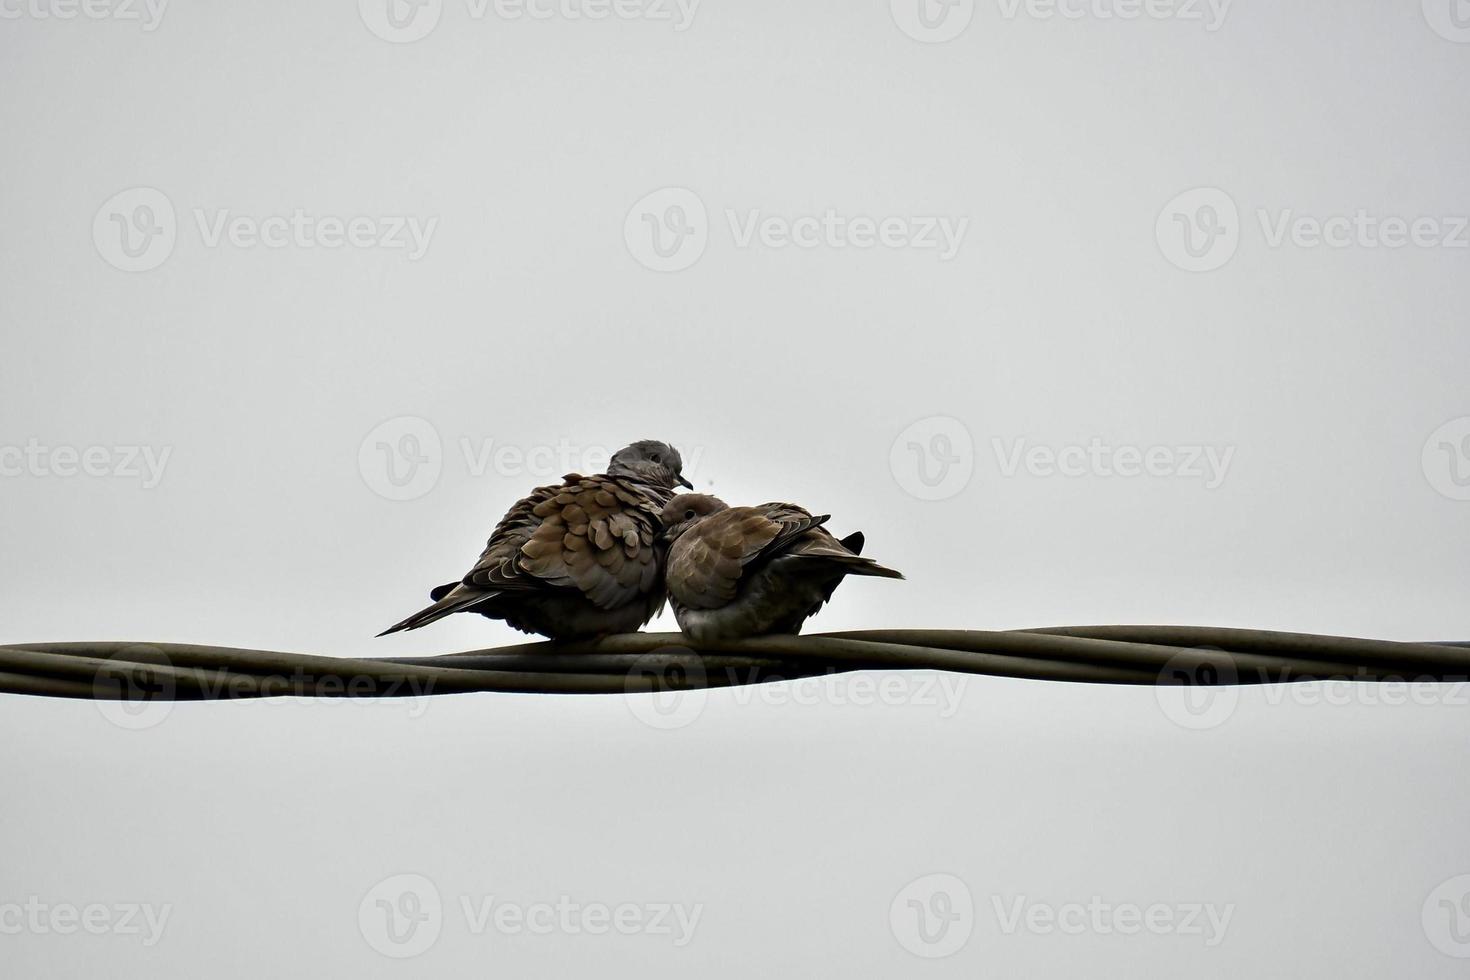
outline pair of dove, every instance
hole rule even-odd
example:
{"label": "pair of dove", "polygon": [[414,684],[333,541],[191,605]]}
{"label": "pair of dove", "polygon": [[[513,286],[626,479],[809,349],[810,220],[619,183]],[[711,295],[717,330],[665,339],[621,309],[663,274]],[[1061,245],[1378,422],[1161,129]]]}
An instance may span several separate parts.
{"label": "pair of dove", "polygon": [[432,589],[433,604],[380,634],[416,629],[454,613],[469,612],[504,621],[516,629],[562,641],[637,631],[657,614],[668,596],[681,629],[697,644],[775,633],[796,634],[848,574],[899,578],[903,575],[860,555],[865,540],[860,531],[839,541],[822,526],[829,520],[790,503],[769,503],[754,507],[730,507],[715,497],[694,493],[674,494],[674,487],[694,488],[683,476],[680,453],[667,444],[646,439],[616,452],[606,473],[592,476],[568,475],[560,485],[541,487],[513,505],[496,527],[478,561],[462,580]]}

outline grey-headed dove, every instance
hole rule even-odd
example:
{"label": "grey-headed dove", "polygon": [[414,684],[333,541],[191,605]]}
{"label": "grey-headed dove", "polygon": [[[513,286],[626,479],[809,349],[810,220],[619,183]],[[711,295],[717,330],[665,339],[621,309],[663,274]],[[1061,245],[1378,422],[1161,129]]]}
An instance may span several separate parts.
{"label": "grey-headed dove", "polygon": [[652,618],[664,604],[659,515],[676,486],[692,487],[682,475],[682,459],[674,448],[658,441],[640,441],[615,453],[605,475],[568,474],[562,484],[538,488],[511,508],[495,529],[477,563],[462,580],[432,590],[433,604],[378,635],[420,628],[455,612],[470,612],[503,620],[516,629],[557,639],[586,638],[636,630]]}
{"label": "grey-headed dove", "polygon": [[669,545],[665,578],[674,615],[684,633],[697,643],[776,633],[793,634],[827,601],[843,578],[850,574],[902,579],[902,574],[859,555],[864,542],[861,531],[839,541],[822,526],[830,519],[789,503],[769,503],[754,507],[731,507],[709,494],[680,494],[667,503],[661,518]]}

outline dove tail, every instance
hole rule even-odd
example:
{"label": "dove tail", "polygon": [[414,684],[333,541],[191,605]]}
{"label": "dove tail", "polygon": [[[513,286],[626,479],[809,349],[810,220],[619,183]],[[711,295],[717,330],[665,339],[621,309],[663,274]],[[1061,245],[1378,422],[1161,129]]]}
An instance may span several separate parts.
{"label": "dove tail", "polygon": [[850,574],[899,579],[904,579],[902,573],[879,564],[871,559],[860,557],[865,543],[865,536],[863,532],[857,531],[839,540],[839,544],[852,555],[843,557],[841,561],[846,571]]}
{"label": "dove tail", "polygon": [[430,593],[435,602],[377,635],[380,637],[403,631],[414,630],[430,624],[454,613],[465,611],[482,602],[494,594],[465,589],[456,593],[460,583],[453,583],[433,589]]}
{"label": "dove tail", "polygon": [[882,565],[870,559],[858,558],[849,564],[847,569],[850,574],[903,580],[905,576],[900,572]]}

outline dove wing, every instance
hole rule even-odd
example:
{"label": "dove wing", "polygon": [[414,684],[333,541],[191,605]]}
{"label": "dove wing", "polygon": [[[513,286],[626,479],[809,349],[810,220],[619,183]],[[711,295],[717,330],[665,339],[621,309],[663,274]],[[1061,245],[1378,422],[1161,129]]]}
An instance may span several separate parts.
{"label": "dove wing", "polygon": [[679,538],[669,557],[666,575],[669,589],[683,605],[698,609],[720,608],[735,599],[743,571],[753,563],[779,554],[795,540],[828,520],[826,516],[816,517],[794,504],[770,503],[755,507],[737,507],[718,512],[702,520]]}
{"label": "dove wing", "polygon": [[465,584],[481,590],[507,591],[553,587],[577,589],[601,609],[615,609],[651,592],[658,584],[658,561],[654,544],[662,500],[648,488],[609,477],[569,475],[561,486],[539,488],[511,508],[492,534],[479,561],[464,579]]}

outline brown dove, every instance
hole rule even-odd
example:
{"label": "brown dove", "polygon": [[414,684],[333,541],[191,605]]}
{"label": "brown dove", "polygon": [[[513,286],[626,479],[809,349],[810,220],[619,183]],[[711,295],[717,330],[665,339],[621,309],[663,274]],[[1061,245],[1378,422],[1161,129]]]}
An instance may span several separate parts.
{"label": "brown dove", "polygon": [[669,547],[665,575],[668,594],[679,626],[696,644],[772,633],[797,634],[806,620],[819,610],[847,574],[903,579],[902,574],[859,555],[865,540],[860,531],[840,541],[823,527],[830,516],[815,516],[793,503],[769,503],[754,507],[730,507],[719,499],[703,494],[680,494],[667,503],[661,517]]}
{"label": "brown dove", "polygon": [[477,564],[459,581],[432,590],[433,604],[378,635],[416,629],[456,612],[470,612],[502,620],[518,630],[558,639],[587,638],[637,630],[657,613],[664,603],[659,515],[675,486],[692,487],[682,475],[682,460],[675,448],[646,439],[616,452],[605,475],[568,474],[561,485],[540,487],[514,505],[495,528]]}

